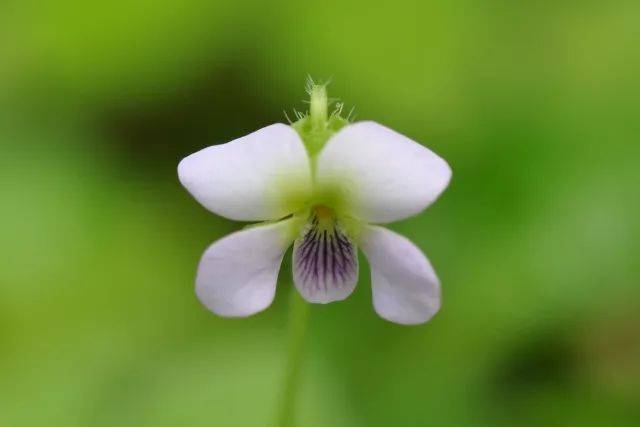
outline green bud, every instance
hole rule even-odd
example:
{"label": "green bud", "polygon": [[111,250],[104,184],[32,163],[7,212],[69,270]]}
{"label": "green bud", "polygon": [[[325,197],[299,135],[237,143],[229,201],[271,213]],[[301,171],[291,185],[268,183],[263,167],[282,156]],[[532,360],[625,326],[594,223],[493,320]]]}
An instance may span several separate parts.
{"label": "green bud", "polygon": [[342,104],[336,104],[334,111],[330,114],[328,114],[330,103],[327,93],[326,84],[316,84],[310,79],[306,89],[309,96],[309,112],[305,114],[298,120],[291,125],[298,133],[303,141],[312,161],[312,167],[314,167],[314,161],[315,157],[322,149],[331,136],[347,124],[348,124],[348,119],[341,117],[342,109]]}

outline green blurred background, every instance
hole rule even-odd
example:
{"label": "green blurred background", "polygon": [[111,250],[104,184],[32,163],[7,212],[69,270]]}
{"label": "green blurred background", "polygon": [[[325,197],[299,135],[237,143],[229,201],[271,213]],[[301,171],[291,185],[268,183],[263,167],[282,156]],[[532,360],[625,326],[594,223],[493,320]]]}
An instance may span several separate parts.
{"label": "green blurred background", "polygon": [[238,137],[284,118],[282,110],[304,109],[304,77],[333,78],[329,93],[354,107],[358,118],[379,121],[428,145],[451,163],[454,173],[451,187],[425,214],[391,226],[417,243],[431,259],[443,283],[443,308],[433,321],[421,327],[403,327],[383,321],[372,311],[368,268],[363,267],[359,286],[348,301],[312,308],[297,418],[303,426],[639,426],[640,412],[640,2],[463,0],[432,2],[243,2],[114,0],[107,2],[2,0],[0,12],[0,426],[266,426],[272,421],[285,364],[290,263],[285,262],[274,307],[252,318],[226,321],[207,312],[193,295],[193,278],[201,252],[214,240],[242,226],[210,215],[181,188],[176,177],[177,161],[193,151]]}

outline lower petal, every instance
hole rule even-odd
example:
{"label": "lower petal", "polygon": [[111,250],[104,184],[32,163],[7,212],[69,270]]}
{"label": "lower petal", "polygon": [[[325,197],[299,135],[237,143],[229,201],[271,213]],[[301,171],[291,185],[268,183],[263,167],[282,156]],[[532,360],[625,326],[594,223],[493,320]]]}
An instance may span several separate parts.
{"label": "lower petal", "polygon": [[303,229],[299,237],[295,240],[293,254],[293,275],[295,284],[298,290],[307,301],[314,303],[326,303],[344,299],[352,293],[356,285],[358,276],[358,267],[357,248],[341,225],[338,219],[330,215],[323,215],[321,209],[320,214],[313,210],[307,224]]}
{"label": "lower petal", "polygon": [[377,226],[366,226],[360,235],[359,242],[371,266],[371,277],[374,309],[383,318],[396,323],[405,324],[420,324],[428,321],[437,313],[440,307],[440,283],[430,263],[421,250],[406,238],[385,228]]}
{"label": "lower petal", "polygon": [[215,242],[206,250],[199,264],[196,282],[196,293],[201,302],[211,311],[221,316],[230,317],[243,317],[262,311],[270,305],[274,298],[278,272],[285,252],[292,242],[294,235],[292,231],[293,220],[286,220],[271,224],[256,226],[233,233]]}

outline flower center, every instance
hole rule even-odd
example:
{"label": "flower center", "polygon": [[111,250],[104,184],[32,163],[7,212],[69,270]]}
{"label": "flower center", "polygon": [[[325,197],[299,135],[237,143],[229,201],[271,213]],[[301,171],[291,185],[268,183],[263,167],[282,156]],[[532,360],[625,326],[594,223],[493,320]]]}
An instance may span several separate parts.
{"label": "flower center", "polygon": [[334,218],[335,215],[333,210],[330,208],[324,205],[320,204],[313,206],[312,210],[313,210],[316,216],[319,220],[328,220]]}

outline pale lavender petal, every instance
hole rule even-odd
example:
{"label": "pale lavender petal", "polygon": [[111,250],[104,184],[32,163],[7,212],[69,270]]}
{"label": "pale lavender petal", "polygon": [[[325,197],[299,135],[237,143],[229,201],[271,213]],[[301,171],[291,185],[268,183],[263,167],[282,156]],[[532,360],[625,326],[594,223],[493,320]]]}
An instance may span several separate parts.
{"label": "pale lavender petal", "polygon": [[178,174],[181,183],[204,207],[219,215],[238,221],[257,221],[281,218],[301,208],[305,198],[311,191],[311,177],[309,159],[304,146],[297,132],[290,127],[283,124],[273,124],[228,143],[205,148],[183,159],[178,166]]}
{"label": "pale lavender petal", "polygon": [[393,322],[403,324],[420,324],[428,321],[437,313],[440,307],[440,283],[430,263],[421,250],[406,238],[385,228],[377,226],[367,226],[361,234],[358,241],[371,266],[371,277],[374,309],[382,317]]}
{"label": "pale lavender petal", "polygon": [[210,310],[221,316],[234,317],[242,317],[251,315],[268,307],[274,298],[278,273],[285,252],[295,236],[292,232],[292,219],[266,225],[259,225],[233,233],[213,243],[205,252],[199,264],[196,282],[196,293],[201,302]]}
{"label": "pale lavender petal", "polygon": [[344,127],[329,140],[317,158],[317,184],[321,187],[338,188],[350,206],[351,214],[367,222],[384,223],[395,221],[417,214],[437,199],[447,186],[451,177],[451,170],[446,161],[430,150],[407,137],[375,122],[358,122]]}

